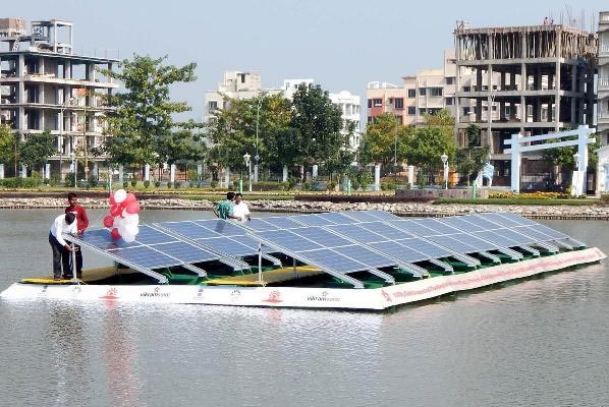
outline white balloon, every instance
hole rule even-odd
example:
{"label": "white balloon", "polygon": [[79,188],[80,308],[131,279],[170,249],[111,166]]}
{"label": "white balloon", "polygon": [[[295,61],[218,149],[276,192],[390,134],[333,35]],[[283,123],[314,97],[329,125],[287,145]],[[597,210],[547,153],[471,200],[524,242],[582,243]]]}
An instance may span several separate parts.
{"label": "white balloon", "polygon": [[137,214],[129,214],[123,218],[123,220],[125,224],[129,224],[138,225],[139,223],[139,215]]}
{"label": "white balloon", "polygon": [[125,200],[127,196],[127,192],[123,189],[119,189],[115,191],[114,196],[114,201],[118,204],[119,204]]}
{"label": "white balloon", "polygon": [[114,220],[113,227],[120,228],[120,226],[124,225],[125,223],[125,219],[120,217],[121,216],[118,216],[114,218]]}
{"label": "white balloon", "polygon": [[122,235],[123,240],[128,243],[131,242],[133,242],[135,240],[135,236],[133,235],[127,234],[123,234],[125,235]]}
{"label": "white balloon", "polygon": [[139,227],[136,225],[131,224],[127,224],[125,225],[124,226],[125,232],[126,234],[136,236],[139,232]]}

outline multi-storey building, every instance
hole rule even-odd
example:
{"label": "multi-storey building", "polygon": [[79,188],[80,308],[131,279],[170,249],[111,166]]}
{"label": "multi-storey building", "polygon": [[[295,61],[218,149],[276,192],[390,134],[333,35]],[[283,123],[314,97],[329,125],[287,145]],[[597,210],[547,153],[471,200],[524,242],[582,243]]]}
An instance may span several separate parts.
{"label": "multi-storey building", "polygon": [[[92,154],[103,143],[102,126],[99,118],[108,111],[102,104],[101,94],[110,95],[118,86],[112,79],[100,73],[99,68],[110,70],[120,61],[116,59],[73,55],[73,23],[58,20],[32,21],[29,34],[26,28],[27,22],[21,19],[6,18],[0,20],[0,119],[7,124],[25,140],[28,135],[48,131],[55,137],[56,154],[49,159],[49,163],[43,170],[45,177],[50,173],[64,175],[73,161],[78,163],[81,178],[88,176],[91,170],[97,171],[98,163],[106,157]],[[41,169],[26,169],[35,172]],[[12,169],[6,169],[9,175]]]}
{"label": "multi-storey building", "polygon": [[[472,123],[477,124],[483,131],[483,144],[491,148],[491,157],[497,171],[494,184],[508,184],[509,155],[504,154],[504,141],[516,133],[535,135],[576,127],[581,124],[593,125],[594,88],[594,69],[593,58],[596,54],[596,39],[594,34],[566,26],[545,23],[537,26],[474,28],[458,25],[454,32],[456,48],[456,83],[457,129],[461,132]],[[476,106],[472,114],[464,115],[460,108],[464,106]],[[484,116],[484,111],[488,111],[488,106],[499,107],[498,113]]]}
{"label": "multi-storey building", "polygon": [[[367,87],[367,96],[368,110],[367,121],[372,122],[378,115],[389,112],[394,114],[401,124],[406,125],[421,126],[425,125],[424,114],[436,114],[440,109],[447,109],[453,116],[457,116],[456,99],[456,67],[454,59],[454,51],[448,49],[444,54],[444,61],[443,68],[437,69],[427,69],[419,71],[415,75],[402,77],[403,82],[400,87],[386,82],[370,82]],[[466,114],[469,114],[470,106],[462,106]]]}
{"label": "multi-storey building", "polygon": [[609,144],[609,12],[605,11],[599,13],[598,40],[598,48],[597,61],[598,65],[597,96],[597,133],[600,137],[603,145]]}
{"label": "multi-storey building", "polygon": [[[224,75],[223,81],[218,84],[217,90],[205,93],[206,116],[203,120],[208,121],[214,117],[214,110],[226,108],[227,98],[240,99],[250,99],[263,94],[268,95],[283,94],[286,98],[291,99],[298,86],[302,84],[310,85],[315,83],[314,79],[285,79],[281,88],[263,88],[260,75],[256,73],[236,71],[226,71]],[[345,91],[338,93],[329,93],[329,99],[341,109],[343,121],[343,128],[341,132],[346,135],[348,131],[347,121],[355,122],[356,133],[349,138],[349,147],[355,151],[359,146],[360,138],[360,97]]]}

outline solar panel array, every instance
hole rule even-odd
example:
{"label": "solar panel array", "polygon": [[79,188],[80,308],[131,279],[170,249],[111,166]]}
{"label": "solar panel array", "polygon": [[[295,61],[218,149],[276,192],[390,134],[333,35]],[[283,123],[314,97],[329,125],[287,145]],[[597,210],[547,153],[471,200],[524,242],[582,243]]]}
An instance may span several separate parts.
{"label": "solar panel array", "polygon": [[176,266],[187,264],[217,260],[218,256],[209,251],[146,225],[141,225],[134,241],[126,242],[122,239],[113,239],[107,229],[92,230],[85,233],[80,239],[79,244],[91,247],[143,268],[150,269]]}
{"label": "solar panel array", "polygon": [[447,258],[455,254],[466,254],[567,239],[569,236],[535,222],[510,213],[502,213],[460,216],[438,219],[403,219],[383,211],[349,211],[329,213],[271,217],[254,219],[244,226],[218,219],[159,223],[152,226],[141,225],[135,241],[128,243],[121,239],[113,240],[107,230],[91,230],[84,235],[79,243],[107,253],[115,258],[148,269],[154,269],[219,260],[224,256],[239,258],[257,255],[260,242],[266,243],[266,252],[281,252],[318,267],[344,274],[365,270],[397,267],[426,260]]}

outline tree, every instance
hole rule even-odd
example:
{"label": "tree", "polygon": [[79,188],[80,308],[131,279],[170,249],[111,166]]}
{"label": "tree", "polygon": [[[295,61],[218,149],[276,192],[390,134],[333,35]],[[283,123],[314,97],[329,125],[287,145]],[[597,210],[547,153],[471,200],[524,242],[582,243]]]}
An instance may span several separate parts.
{"label": "tree", "polygon": [[389,113],[385,113],[376,117],[375,122],[369,123],[361,144],[359,152],[359,160],[360,164],[367,164],[372,162],[381,165],[384,174],[387,174],[393,167],[394,162],[401,163],[405,160],[408,149],[409,141],[413,136],[415,130],[411,127],[403,127],[397,120],[393,114]]}
{"label": "tree", "polygon": [[[293,136],[292,141],[297,154],[294,161],[306,167],[315,164],[326,164],[330,158],[336,156],[343,144],[343,140],[340,132],[342,125],[342,114],[338,106],[334,105],[330,99],[327,91],[322,90],[320,85],[300,84],[293,96],[292,109],[290,124]],[[306,181],[306,171],[303,171],[303,181]]]}
{"label": "tree", "polygon": [[473,175],[474,179],[487,161],[489,149],[488,147],[480,147],[481,135],[480,129],[476,124],[472,124],[466,129],[466,133],[468,141],[468,147],[456,151],[455,163],[458,172],[466,175],[466,180],[468,187]]}
{"label": "tree", "polygon": [[449,158],[449,163],[455,161],[455,154],[457,149],[454,140],[453,135],[443,131],[440,127],[426,127],[417,130],[410,143],[410,148],[407,154],[409,164],[416,165],[427,170],[429,172],[434,172],[444,167],[440,158],[442,154],[446,154]]}
{"label": "tree", "polygon": [[21,134],[16,132],[13,132],[9,126],[5,124],[0,124],[0,162],[6,164],[14,164],[14,173],[16,177],[18,174],[18,165],[20,160],[21,152],[23,145]]}
{"label": "tree", "polygon": [[142,165],[152,163],[160,164],[176,158],[175,153],[190,150],[194,146],[196,138],[193,129],[201,126],[192,121],[182,122],[174,120],[173,115],[193,110],[184,102],[173,102],[170,98],[170,85],[193,82],[196,78],[194,74],[195,63],[179,67],[164,64],[168,56],[156,59],[146,56],[134,55],[133,60],[123,60],[121,64],[122,72],[103,70],[103,74],[122,82],[127,92],[106,96],[106,104],[114,110],[104,119],[107,124],[106,132],[109,136],[104,145],[104,150],[110,157],[110,161],[116,163]]}
{"label": "tree", "polygon": [[49,131],[45,131],[40,134],[31,134],[24,143],[21,152],[21,162],[28,167],[31,171],[37,170],[47,163],[49,157],[53,155],[55,151],[55,147],[53,143],[53,139]]}

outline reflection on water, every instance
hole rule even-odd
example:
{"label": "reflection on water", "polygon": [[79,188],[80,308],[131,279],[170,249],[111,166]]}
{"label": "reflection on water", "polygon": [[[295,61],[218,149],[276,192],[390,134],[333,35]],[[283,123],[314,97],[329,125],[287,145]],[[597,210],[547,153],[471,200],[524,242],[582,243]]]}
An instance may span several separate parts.
{"label": "reflection on water", "polygon": [[[377,406],[400,405],[437,406],[609,406],[609,376],[606,365],[609,342],[609,285],[607,260],[596,265],[451,297],[410,306],[388,314],[200,306],[32,301],[0,303],[0,385],[0,405],[13,406],[312,406]],[[0,211],[0,245],[3,253],[13,253],[3,259],[0,288],[4,288],[24,275],[37,275],[51,267],[46,230],[57,211]],[[605,238],[606,222],[543,222],[609,253],[609,241]],[[206,214],[193,212],[143,211],[144,222],[202,217]],[[92,219],[102,218],[103,211],[91,211]],[[90,256],[84,259],[89,265],[96,260]]]}

